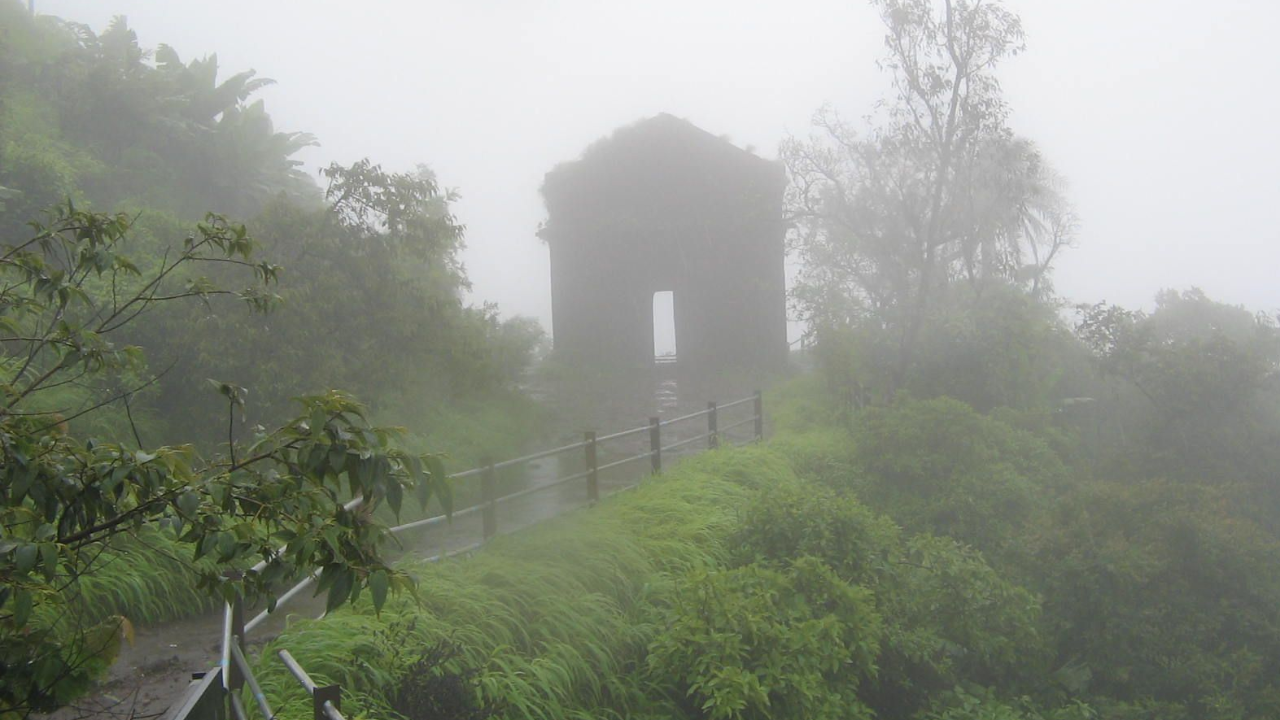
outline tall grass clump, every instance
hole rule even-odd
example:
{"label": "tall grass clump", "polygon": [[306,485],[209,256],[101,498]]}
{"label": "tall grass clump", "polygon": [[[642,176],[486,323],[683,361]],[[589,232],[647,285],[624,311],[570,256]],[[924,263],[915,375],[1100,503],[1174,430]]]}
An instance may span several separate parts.
{"label": "tall grass clump", "polygon": [[126,617],[134,624],[152,624],[199,614],[217,604],[206,590],[198,589],[197,584],[202,564],[212,570],[214,562],[211,558],[193,562],[190,548],[178,543],[172,535],[158,530],[144,529],[132,535],[115,538],[96,559],[91,572],[80,575],[65,590],[68,602],[87,623],[115,615]]}
{"label": "tall grass clump", "polygon": [[[754,488],[795,478],[785,463],[766,449],[750,448],[706,453],[636,489],[514,535],[499,538],[473,557],[436,564],[408,563],[419,581],[417,597],[403,596],[390,600],[379,615],[364,601],[320,621],[297,621],[264,649],[256,671],[281,718],[310,716],[309,703],[274,654],[286,647],[319,682],[338,682],[344,689],[347,714],[422,714],[422,708],[404,707],[404,688],[430,675],[435,678],[466,678],[467,717],[503,716],[537,718],[635,717],[661,713],[662,693],[646,692],[643,659],[655,632],[653,608],[671,593],[676,579],[695,569],[721,566],[730,555],[726,542]],[[426,654],[436,659],[435,667],[425,667],[421,660]]]}

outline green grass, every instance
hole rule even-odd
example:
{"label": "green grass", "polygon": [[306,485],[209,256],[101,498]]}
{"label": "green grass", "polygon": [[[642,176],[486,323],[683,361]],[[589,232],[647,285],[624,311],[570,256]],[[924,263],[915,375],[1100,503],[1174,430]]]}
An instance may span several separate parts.
{"label": "green grass", "polygon": [[530,398],[516,391],[494,391],[445,404],[421,406],[387,403],[374,416],[375,423],[401,426],[407,429],[402,443],[410,451],[445,453],[447,471],[456,472],[480,466],[488,458],[499,461],[520,455],[534,445],[550,442],[546,413]]}
{"label": "green grass", "polygon": [[[556,440],[551,434],[547,413],[530,398],[516,391],[495,391],[452,403],[419,408],[390,402],[374,418],[375,423],[402,427],[406,429],[400,445],[413,452],[443,453],[446,472],[452,474],[482,466],[487,461],[501,462],[553,444]],[[396,524],[433,516],[443,511],[439,503],[433,501],[425,511],[414,502],[406,502],[398,519],[387,509],[381,510],[378,517],[385,523]],[[479,476],[454,481],[454,508],[461,508],[477,503],[481,498]],[[502,495],[525,486],[525,480],[518,468],[500,474],[498,489]]]}
{"label": "green grass", "polygon": [[122,615],[135,624],[151,624],[198,614],[215,606],[217,602],[206,592],[196,588],[197,569],[203,565],[212,568],[211,561],[193,562],[191,548],[158,531],[143,530],[134,535],[118,537],[93,561],[90,571],[69,587],[66,594],[71,608],[86,622],[97,621],[112,615]]}
{"label": "green grass", "polygon": [[462,650],[443,670],[456,673],[471,668],[482,700],[505,708],[510,716],[536,718],[634,717],[660,711],[661,698],[645,692],[636,669],[654,632],[651,609],[665,601],[673,580],[693,567],[722,565],[726,555],[725,539],[738,523],[738,514],[757,486],[794,477],[785,463],[767,449],[747,448],[709,453],[690,460],[635,491],[606,500],[594,508],[577,511],[512,536],[500,537],[473,557],[436,564],[410,564],[406,567],[419,578],[419,598],[403,596],[390,601],[379,618],[365,602],[337,612],[322,621],[298,620],[264,649],[256,671],[280,718],[309,716],[309,703],[274,653],[286,647],[318,681],[342,684],[346,714],[385,715],[409,663],[442,639],[452,639]]}

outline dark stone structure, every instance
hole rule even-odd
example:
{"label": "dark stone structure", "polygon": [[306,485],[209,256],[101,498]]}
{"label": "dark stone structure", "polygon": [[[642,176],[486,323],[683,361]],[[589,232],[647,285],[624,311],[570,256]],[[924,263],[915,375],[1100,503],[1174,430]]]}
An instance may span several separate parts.
{"label": "dark stone structure", "polygon": [[681,368],[713,372],[727,366],[765,369],[783,364],[787,355],[782,200],[785,178],[781,164],[760,158],[669,114],[662,114],[621,129],[589,147],[580,160],[559,165],[546,176],[542,191],[549,218],[539,234],[550,245],[554,341],[557,352],[580,360],[627,368],[654,363],[653,299],[656,292],[673,291],[676,345]]}

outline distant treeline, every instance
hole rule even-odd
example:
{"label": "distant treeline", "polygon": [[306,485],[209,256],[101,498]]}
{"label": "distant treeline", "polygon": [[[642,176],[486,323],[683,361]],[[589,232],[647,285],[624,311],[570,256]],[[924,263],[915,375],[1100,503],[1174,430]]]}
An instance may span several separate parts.
{"label": "distant treeline", "polygon": [[[469,281],[458,258],[465,230],[449,211],[454,195],[442,189],[425,165],[407,173],[386,172],[370,161],[325,170],[322,188],[302,169],[295,153],[317,140],[305,132],[278,132],[256,92],[272,82],[248,70],[220,78],[217,55],[184,61],[173,47],[143,48],[123,17],[100,32],[44,14],[33,18],[18,0],[0,0],[0,234],[15,244],[31,233],[27,225],[59,203],[133,215],[129,251],[138,264],[158,266],[168,247],[181,243],[208,211],[243,222],[260,247],[256,256],[281,266],[278,307],[265,318],[237,312],[223,299],[158,310],[127,330],[123,340],[144,348],[155,383],[143,391],[131,411],[147,442],[226,439],[212,420],[226,411],[204,382],[209,377],[248,388],[248,424],[270,424],[293,412],[291,397],[338,386],[372,403],[380,416],[426,435],[448,431],[446,404],[508,392],[529,362],[542,332],[531,319],[500,320],[495,307],[468,307],[462,300]],[[97,414],[95,432],[121,432],[123,417]],[[93,393],[68,389],[62,404],[90,402]]]}

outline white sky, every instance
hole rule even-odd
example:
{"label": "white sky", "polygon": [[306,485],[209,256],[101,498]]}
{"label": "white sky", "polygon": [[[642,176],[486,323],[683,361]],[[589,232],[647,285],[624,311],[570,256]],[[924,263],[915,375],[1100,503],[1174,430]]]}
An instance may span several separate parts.
{"label": "white sky", "polygon": [[[302,155],[310,167],[367,157],[397,171],[425,162],[463,196],[455,211],[468,228],[465,258],[478,300],[497,302],[506,314],[530,314],[551,325],[547,249],[533,234],[544,215],[538,193],[543,173],[617,127],[665,110],[771,158],[788,133],[806,134],[812,112],[827,102],[851,119],[863,116],[888,92],[888,77],[876,70],[884,35],[874,10],[862,0],[628,0],[375,0],[336,2],[329,0],[36,0],[37,10],[102,28],[112,15],[126,14],[145,47],[168,42],[186,59],[217,51],[224,75],[250,68],[279,82],[261,93],[279,129],[313,132],[323,145]],[[1273,42],[1280,25],[1280,4],[1271,0],[1006,0],[1023,18],[1029,50],[1006,64],[1001,72],[1016,131],[1036,141],[1065,178],[1082,222],[1079,244],[1059,264],[1057,287],[1070,300],[1149,306],[1158,288],[1200,286],[1217,299],[1269,311],[1280,310],[1280,55]]]}

